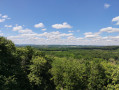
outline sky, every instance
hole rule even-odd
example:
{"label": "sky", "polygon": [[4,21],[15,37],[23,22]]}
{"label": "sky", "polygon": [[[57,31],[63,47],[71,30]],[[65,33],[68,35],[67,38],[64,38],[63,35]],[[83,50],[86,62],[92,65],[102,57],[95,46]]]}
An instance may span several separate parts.
{"label": "sky", "polygon": [[0,36],[3,36],[11,40],[16,44],[26,44],[47,45],[119,45],[119,0],[0,0]]}

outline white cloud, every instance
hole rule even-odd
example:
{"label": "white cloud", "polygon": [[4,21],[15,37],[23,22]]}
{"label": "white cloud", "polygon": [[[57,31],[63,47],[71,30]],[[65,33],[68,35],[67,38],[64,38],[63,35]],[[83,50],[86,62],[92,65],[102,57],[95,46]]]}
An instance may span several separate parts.
{"label": "white cloud", "polygon": [[26,44],[30,43],[31,44],[44,44],[42,43],[47,44],[62,44],[62,42],[66,42],[65,39],[66,41],[65,37],[66,38],[73,35],[74,34],[68,33],[69,34],[63,33],[58,32],[60,31],[57,31],[53,32],[48,32],[50,33],[46,32],[45,32],[41,34],[35,33],[34,32],[32,33],[33,32],[29,33],[22,32],[24,33],[19,32],[22,33],[16,36],[9,36],[8,38],[12,40],[16,43],[18,43],[16,44],[20,43],[24,44],[22,43]]}
{"label": "white cloud", "polygon": [[18,31],[23,29],[23,27],[21,26],[15,25],[17,26],[13,27],[13,31]]}
{"label": "white cloud", "polygon": [[113,17],[112,22],[117,22],[116,25],[119,25],[119,16],[118,16],[114,18]]}
{"label": "white cloud", "polygon": [[104,32],[111,33],[119,32],[119,28],[118,28],[106,27],[108,28],[103,28],[99,30],[100,31],[95,33],[89,32],[84,33],[86,39],[87,38],[100,38],[101,37],[100,34]]}
{"label": "white cloud", "polygon": [[32,30],[27,28],[25,29],[24,30],[22,26],[15,25],[17,26],[13,27],[13,31],[18,31],[18,33],[23,34],[35,34]]}
{"label": "white cloud", "polygon": [[6,15],[4,15],[0,14],[0,18],[1,16],[0,21],[1,22],[5,22],[7,18],[8,19],[11,19]]}
{"label": "white cloud", "polygon": [[4,25],[4,27],[8,27],[6,28],[12,27],[12,25]]}
{"label": "white cloud", "polygon": [[69,24],[65,22],[62,24],[56,24],[52,25],[52,28],[59,29],[67,28],[71,28],[73,27],[69,25]]}
{"label": "white cloud", "polygon": [[40,30],[45,31],[48,29],[44,28]]}
{"label": "white cloud", "polygon": [[66,45],[119,45],[119,35],[115,36],[105,36],[107,37],[98,36],[98,32],[96,33],[89,32],[84,34],[87,35],[91,35],[87,37],[76,37],[71,33],[62,33],[58,31],[54,31],[56,32],[45,32],[40,34],[36,33],[32,32],[34,33],[20,33],[19,35],[15,36],[9,36],[8,39],[10,39],[16,43],[17,44],[42,44],[47,45],[45,44],[49,45],[53,44]]}
{"label": "white cloud", "polygon": [[110,6],[110,4],[105,3],[104,6],[105,8],[109,8]]}
{"label": "white cloud", "polygon": [[20,33],[27,34],[35,33],[31,30],[29,29],[23,29],[25,30],[21,30],[17,31]]}
{"label": "white cloud", "polygon": [[70,30],[69,30],[68,32],[75,32]]}
{"label": "white cloud", "polygon": [[0,22],[4,22],[6,20],[4,19],[0,19]]}
{"label": "white cloud", "polygon": [[63,33],[58,32],[60,31],[56,31],[54,32],[48,32],[50,33],[46,32],[42,33],[43,34],[38,34],[38,36],[40,36],[48,38],[59,38],[63,37],[72,36],[72,34],[70,32],[69,34]]}
{"label": "white cloud", "polygon": [[8,19],[8,17],[9,16],[6,15],[2,16],[2,18]]}
{"label": "white cloud", "polygon": [[111,33],[118,32],[119,32],[119,28],[118,28],[106,27],[108,28],[103,28],[99,31],[100,33],[105,32]]}
{"label": "white cloud", "polygon": [[38,23],[40,24],[35,24],[34,27],[37,28],[41,28],[45,27],[43,23]]}
{"label": "white cloud", "polygon": [[85,34],[84,32],[85,38],[98,38],[99,37],[99,33],[86,32]]}
{"label": "white cloud", "polygon": [[[21,34],[28,34],[35,33],[30,29],[26,29],[28,28],[24,29],[22,28],[24,27],[17,25],[14,27],[13,27],[12,31],[16,31]],[[23,26],[24,26],[24,25],[23,24]]]}
{"label": "white cloud", "polygon": [[[13,27],[12,31],[14,31],[18,32],[18,35],[14,36],[8,36],[7,38],[12,40],[15,44],[54,44],[69,45],[69,44],[72,45],[119,45],[119,35],[115,36],[101,36],[103,32],[104,33],[105,32],[110,34],[111,33],[119,32],[119,28],[108,27],[100,29],[98,32],[88,32],[84,33],[84,37],[82,37],[74,36],[72,32],[75,32],[70,30],[68,32],[70,33],[63,33],[59,31],[47,32],[39,33],[41,34],[33,32],[31,29],[25,28],[23,26],[17,25],[14,27]],[[55,24],[51,26],[54,28],[59,29],[68,28],[72,28],[72,26],[65,22],[61,24]],[[39,28],[43,31],[47,30],[44,25],[43,23],[39,23],[39,24],[34,25],[34,27]],[[6,15],[2,16],[1,14],[0,18],[1,22],[4,22],[7,18],[8,20],[8,16],[7,15],[5,16]],[[117,26],[119,22],[119,16],[114,18],[113,17],[112,22],[117,21]],[[12,25],[6,25],[3,27],[12,27]],[[0,30],[0,36],[3,36],[3,34]],[[80,30],[75,31],[78,32],[80,32]]]}
{"label": "white cloud", "polygon": [[[84,33],[85,37],[77,37],[75,36],[71,33],[62,33],[58,31],[49,32],[37,33],[34,32],[30,29],[23,29],[23,27],[20,29],[18,29],[18,28],[14,30],[18,31],[19,34],[16,36],[8,36],[8,39],[10,39],[16,43],[17,44],[43,44],[47,45],[45,44],[49,45],[53,44],[66,45],[119,45],[119,35],[115,36],[101,36],[100,34],[104,32],[110,33],[114,32],[118,32],[118,28],[114,28],[110,27],[100,29],[99,31],[94,33],[92,32],[88,32]],[[18,24],[17,27],[19,27]]]}

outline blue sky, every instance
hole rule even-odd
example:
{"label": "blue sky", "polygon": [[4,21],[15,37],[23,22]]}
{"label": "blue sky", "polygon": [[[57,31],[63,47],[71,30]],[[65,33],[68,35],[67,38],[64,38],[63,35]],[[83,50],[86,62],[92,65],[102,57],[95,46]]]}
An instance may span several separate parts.
{"label": "blue sky", "polygon": [[0,36],[4,36],[11,40],[16,44],[52,44],[79,45],[119,45],[119,0],[0,0]]}

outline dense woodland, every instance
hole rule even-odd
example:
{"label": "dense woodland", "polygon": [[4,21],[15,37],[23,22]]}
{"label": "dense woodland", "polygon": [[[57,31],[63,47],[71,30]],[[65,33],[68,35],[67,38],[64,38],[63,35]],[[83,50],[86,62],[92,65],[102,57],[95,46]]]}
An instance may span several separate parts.
{"label": "dense woodland", "polygon": [[0,37],[0,90],[119,90],[119,47],[117,46],[108,46],[103,47],[95,46],[96,47],[90,46],[86,47],[76,46],[15,46],[15,44],[11,41],[3,37]]}

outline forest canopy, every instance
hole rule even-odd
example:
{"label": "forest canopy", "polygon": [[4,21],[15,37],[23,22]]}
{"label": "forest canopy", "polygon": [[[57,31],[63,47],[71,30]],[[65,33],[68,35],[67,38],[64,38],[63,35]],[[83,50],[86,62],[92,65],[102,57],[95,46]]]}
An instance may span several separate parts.
{"label": "forest canopy", "polygon": [[4,37],[0,37],[0,90],[119,90],[119,47],[112,46],[108,47],[88,47],[84,48],[76,47],[60,47],[62,48],[54,47],[48,47],[42,48],[38,46],[24,46],[20,47],[18,46],[16,47],[14,43],[10,40]]}

